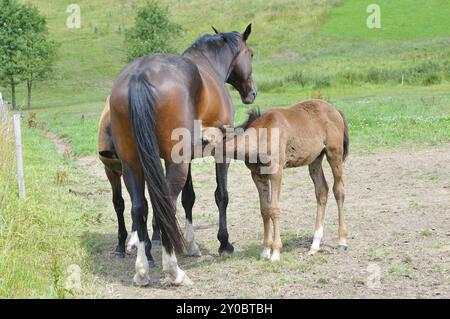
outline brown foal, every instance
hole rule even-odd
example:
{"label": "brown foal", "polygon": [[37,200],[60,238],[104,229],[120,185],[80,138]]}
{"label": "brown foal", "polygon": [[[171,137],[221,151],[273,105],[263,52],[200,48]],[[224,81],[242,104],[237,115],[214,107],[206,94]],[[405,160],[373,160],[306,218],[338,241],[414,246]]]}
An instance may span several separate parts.
{"label": "brown foal", "polygon": [[[348,153],[349,141],[347,123],[343,114],[324,101],[320,100],[310,100],[298,104],[286,109],[274,109],[261,115],[258,111],[252,111],[246,123],[241,126],[241,132],[234,130],[223,135],[224,129],[212,128],[203,128],[203,141],[213,145],[217,153],[223,153],[217,150],[220,146],[227,157],[244,160],[251,173],[259,194],[261,213],[264,225],[264,248],[260,257],[274,261],[279,261],[282,247],[280,232],[280,207],[279,202],[283,169],[308,165],[311,178],[314,184],[317,203],[317,213],[313,241],[309,253],[314,256],[319,250],[323,232],[324,215],[328,194],[328,186],[322,168],[322,160],[325,155],[330,165],[334,178],[333,192],[338,205],[339,221],[339,250],[347,250],[347,229],[344,217],[344,199],[345,195],[343,175],[344,161]],[[270,229],[273,222],[273,238]],[[255,133],[252,138],[251,132]]]}

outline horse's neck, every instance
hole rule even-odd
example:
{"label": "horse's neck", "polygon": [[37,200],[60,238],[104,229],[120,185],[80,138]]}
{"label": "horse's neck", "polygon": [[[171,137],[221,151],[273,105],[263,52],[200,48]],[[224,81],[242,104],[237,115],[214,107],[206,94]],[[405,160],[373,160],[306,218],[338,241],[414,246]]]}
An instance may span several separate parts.
{"label": "horse's neck", "polygon": [[196,50],[192,50],[185,53],[184,56],[189,59],[195,64],[199,67],[211,74],[215,75],[220,82],[225,83],[229,74],[228,74],[231,64],[233,60],[233,56],[226,59],[228,61],[218,61],[214,58],[212,53],[206,51]]}

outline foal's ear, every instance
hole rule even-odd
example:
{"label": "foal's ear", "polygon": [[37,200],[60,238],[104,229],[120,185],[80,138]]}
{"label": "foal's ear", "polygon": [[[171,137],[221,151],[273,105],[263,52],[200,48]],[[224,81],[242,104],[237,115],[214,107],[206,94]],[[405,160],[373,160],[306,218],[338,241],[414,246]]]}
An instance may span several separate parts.
{"label": "foal's ear", "polygon": [[215,33],[215,34],[219,34],[220,32],[213,26],[211,26],[213,30]]}
{"label": "foal's ear", "polygon": [[252,29],[252,24],[250,23],[247,27],[243,34],[243,40],[246,41],[247,41],[247,40],[249,37],[251,33]]}

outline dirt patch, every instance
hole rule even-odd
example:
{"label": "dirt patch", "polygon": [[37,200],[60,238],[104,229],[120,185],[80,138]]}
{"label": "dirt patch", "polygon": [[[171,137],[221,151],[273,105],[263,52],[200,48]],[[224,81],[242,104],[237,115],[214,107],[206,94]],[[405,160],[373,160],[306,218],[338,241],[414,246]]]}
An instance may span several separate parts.
{"label": "dirt patch", "polygon": [[[312,258],[307,255],[313,230],[316,205],[313,186],[306,168],[285,170],[281,197],[282,209],[282,238],[284,246],[282,261],[276,264],[259,260],[262,238],[262,222],[259,212],[258,196],[248,171],[242,163],[234,162],[230,168],[228,221],[230,236],[236,250],[235,256],[223,259],[217,254],[218,242],[216,238],[218,215],[214,200],[215,177],[213,163],[205,161],[193,163],[193,178],[197,199],[194,209],[194,220],[197,241],[204,255],[199,258],[179,257],[179,263],[195,283],[190,287],[171,287],[165,285],[161,271],[161,250],[157,248],[153,250],[158,266],[151,273],[151,286],[147,288],[135,288],[132,284],[135,256],[129,255],[123,260],[116,260],[112,253],[116,244],[116,221],[109,188],[101,163],[93,157],[77,160],[81,172],[89,171],[93,181],[87,186],[95,199],[104,209],[102,226],[89,227],[82,240],[90,254],[92,271],[97,279],[97,291],[83,291],[83,297],[132,298],[428,298],[450,298],[450,144],[425,149],[386,151],[365,155],[350,155],[345,167],[346,195],[346,217],[349,230],[349,250],[345,253],[337,252],[337,207],[330,190],[325,221],[325,232],[322,251]],[[324,164],[326,177],[331,189],[332,177],[328,164]],[[184,214],[180,204],[177,212],[182,224]],[[130,208],[128,196],[124,190],[127,212]],[[128,212],[126,225],[130,225]]]}

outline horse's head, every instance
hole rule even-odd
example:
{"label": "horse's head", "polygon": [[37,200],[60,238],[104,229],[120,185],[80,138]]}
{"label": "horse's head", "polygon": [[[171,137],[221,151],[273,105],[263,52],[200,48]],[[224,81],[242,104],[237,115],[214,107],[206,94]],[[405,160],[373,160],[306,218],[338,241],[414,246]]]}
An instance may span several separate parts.
{"label": "horse's head", "polygon": [[[240,94],[243,104],[252,104],[256,98],[257,92],[255,84],[252,77],[252,68],[253,52],[249,45],[248,47],[247,41],[251,33],[251,23],[241,35],[240,50],[235,57],[232,63],[229,74],[226,82],[232,85]],[[216,29],[213,30],[218,33]]]}

